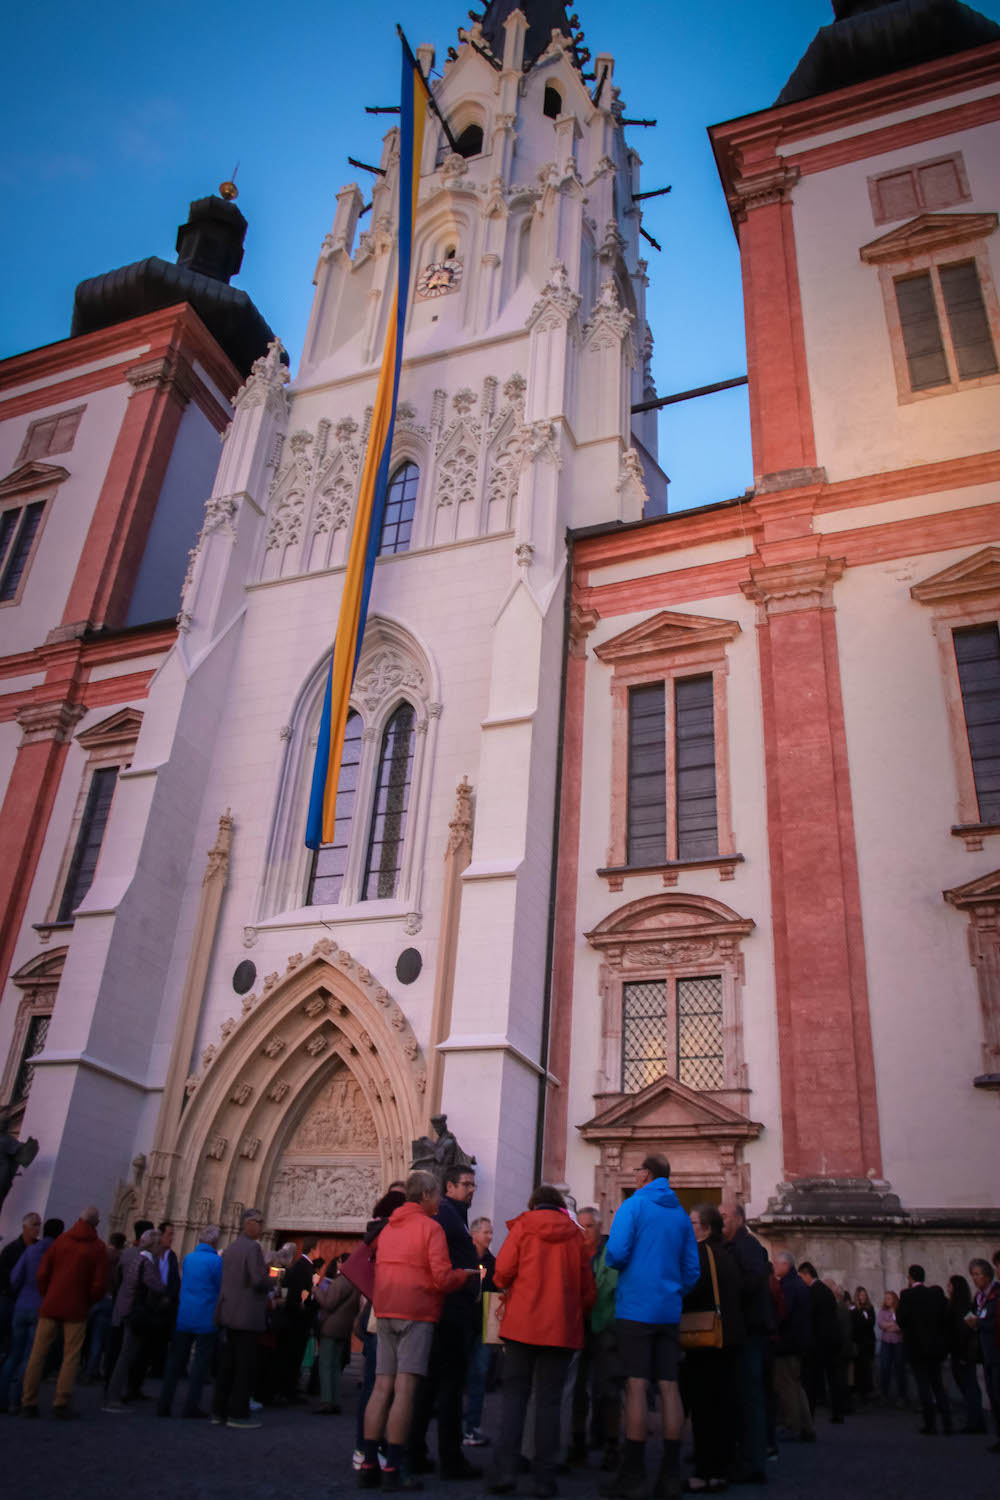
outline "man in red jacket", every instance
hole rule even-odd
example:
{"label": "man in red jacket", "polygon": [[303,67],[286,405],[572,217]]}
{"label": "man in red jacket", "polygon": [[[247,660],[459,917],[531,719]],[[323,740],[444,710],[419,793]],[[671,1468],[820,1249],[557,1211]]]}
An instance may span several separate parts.
{"label": "man in red jacket", "polygon": [[90,1307],[104,1295],[107,1272],[106,1248],[95,1232],[100,1216],[97,1208],[90,1206],[83,1210],[76,1224],[56,1239],[45,1253],[37,1273],[37,1287],[43,1294],[32,1351],[24,1378],[21,1409],[23,1417],[38,1417],[38,1394],[47,1354],[59,1328],[63,1337],[63,1355],[55,1392],[53,1416],[65,1419],[72,1415],[69,1403],[78,1368]]}
{"label": "man in red jacket", "polygon": [[[401,1475],[401,1465],[410,1427],[418,1381],[426,1374],[435,1326],[440,1318],[445,1294],[480,1281],[480,1270],[453,1269],[444,1232],[434,1218],[440,1199],[440,1183],[432,1173],[417,1170],[406,1181],[406,1202],[394,1212],[377,1238],[373,1306],[377,1321],[376,1381],[364,1414],[364,1461],[358,1473],[359,1488],[403,1489],[409,1486]],[[384,1472],[379,1469],[378,1445],[385,1431],[389,1459]]]}

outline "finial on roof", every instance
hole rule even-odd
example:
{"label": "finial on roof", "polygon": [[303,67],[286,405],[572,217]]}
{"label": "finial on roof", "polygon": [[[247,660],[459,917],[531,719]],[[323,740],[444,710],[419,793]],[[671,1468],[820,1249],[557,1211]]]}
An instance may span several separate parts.
{"label": "finial on roof", "polygon": [[235,200],[238,196],[238,190],[235,181],[238,172],[239,162],[237,162],[232,174],[232,178],[221,183],[219,187],[219,195],[227,202]]}

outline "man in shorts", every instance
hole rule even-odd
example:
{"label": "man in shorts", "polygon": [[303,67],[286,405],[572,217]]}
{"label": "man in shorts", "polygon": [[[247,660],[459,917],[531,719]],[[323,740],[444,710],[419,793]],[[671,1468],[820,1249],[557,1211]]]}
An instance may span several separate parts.
{"label": "man in shorts", "polygon": [[[359,1489],[382,1488],[392,1491],[422,1486],[402,1475],[401,1468],[412,1418],[418,1381],[426,1375],[436,1325],[440,1317],[445,1295],[480,1281],[480,1270],[453,1269],[443,1228],[434,1220],[440,1200],[440,1184],[430,1172],[414,1171],[405,1182],[406,1202],[394,1212],[377,1238],[373,1306],[377,1322],[376,1379],[364,1416],[364,1460],[358,1472]],[[386,1469],[381,1471],[377,1451],[384,1432],[388,1452]]]}
{"label": "man in shorts", "polygon": [[620,1500],[643,1500],[649,1493],[645,1465],[645,1440],[647,1428],[647,1382],[655,1382],[659,1397],[664,1441],[662,1461],[652,1493],[659,1500],[672,1500],[681,1493],[679,1458],[684,1416],[678,1387],[679,1325],[683,1297],[699,1280],[699,1257],[689,1217],[669,1185],[670,1164],[663,1156],[649,1155],[635,1172],[636,1192],[622,1203],[614,1218],[606,1249],[606,1264],[619,1272],[615,1292],[616,1332],[621,1363],[626,1379],[624,1460],[617,1475],[601,1487],[600,1494]]}

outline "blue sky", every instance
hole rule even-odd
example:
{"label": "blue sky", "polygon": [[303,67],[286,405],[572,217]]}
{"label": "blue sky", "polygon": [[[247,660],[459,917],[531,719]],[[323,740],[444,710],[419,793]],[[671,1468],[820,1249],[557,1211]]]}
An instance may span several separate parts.
{"label": "blue sky", "polygon": [[[63,0],[61,5],[21,6],[5,15],[2,101],[4,152],[0,173],[7,229],[0,245],[0,356],[67,337],[75,285],[81,279],[153,254],[173,260],[175,235],[190,199],[213,191],[239,160],[240,206],[250,223],[243,269],[238,279],[297,360],[311,303],[313,268],[341,185],[357,176],[345,156],[375,160],[387,121],[364,115],[364,104],[393,103],[398,87],[397,19],[413,44],[431,40],[442,60],[468,10],[468,0],[369,0],[363,7],[336,0],[209,5],[177,0],[167,8],[105,0],[98,6]],[[644,226],[664,245],[662,255],[650,249],[649,312],[655,339],[654,372],[661,395],[741,374],[746,368],[737,247],[706,136],[707,125],[764,107],[773,100],[819,27],[832,19],[830,0],[717,0],[710,6],[635,0],[629,6],[578,0],[591,54],[609,50],[630,115],[658,118],[658,128],[627,132],[643,158],[643,187],[673,186],[670,195],[648,203]],[[660,449],[675,509],[740,494],[752,479],[745,389],[681,404],[661,416]],[[977,9],[1000,20],[1000,0],[985,0]]]}

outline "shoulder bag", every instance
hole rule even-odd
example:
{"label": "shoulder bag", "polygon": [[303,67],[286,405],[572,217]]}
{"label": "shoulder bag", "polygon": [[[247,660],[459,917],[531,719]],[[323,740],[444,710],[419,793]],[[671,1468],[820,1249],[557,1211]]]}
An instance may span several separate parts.
{"label": "shoulder bag", "polygon": [[714,1299],[714,1310],[682,1313],[679,1326],[679,1339],[681,1348],[685,1350],[704,1349],[719,1349],[723,1347],[723,1333],[719,1291],[715,1260],[711,1249],[706,1243],[705,1247],[709,1263]]}

